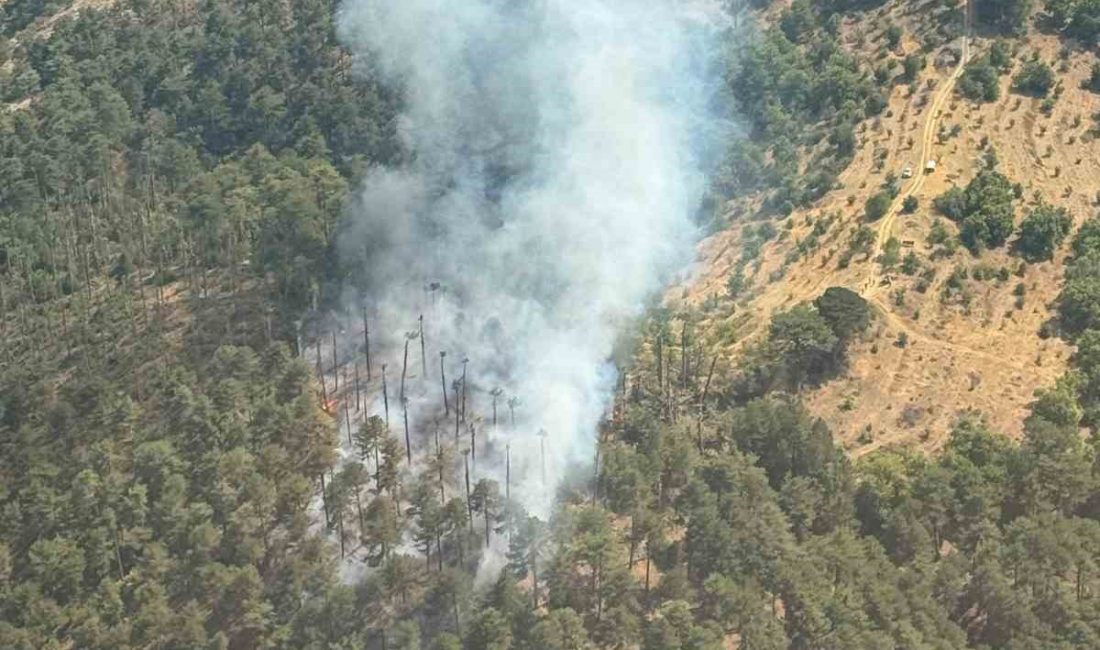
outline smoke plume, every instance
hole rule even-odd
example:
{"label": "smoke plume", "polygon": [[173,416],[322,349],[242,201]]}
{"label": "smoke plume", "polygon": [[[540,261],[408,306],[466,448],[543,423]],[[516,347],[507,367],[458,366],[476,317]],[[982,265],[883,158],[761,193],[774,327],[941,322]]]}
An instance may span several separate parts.
{"label": "smoke plume", "polygon": [[[615,370],[609,359],[617,338],[668,276],[689,262],[697,232],[692,219],[703,190],[700,143],[708,135],[705,60],[711,8],[678,0],[347,0],[340,13],[340,32],[361,65],[370,65],[403,92],[403,110],[397,129],[409,161],[400,168],[374,169],[365,180],[340,246],[346,259],[362,263],[372,311],[394,350],[424,314],[428,373],[416,379],[410,410],[422,423],[442,410],[438,350],[447,351],[447,382],[460,375],[462,358],[469,358],[470,407],[483,418],[482,433],[496,473],[503,464],[504,445],[511,447],[512,493],[534,512],[546,513],[556,486],[569,469],[592,464],[597,426],[615,389]],[[487,425],[491,389],[500,388],[498,430]],[[410,353],[409,368],[423,374],[418,341]],[[515,426],[510,425],[508,397],[516,397]],[[490,460],[479,450],[482,474]],[[537,432],[547,431],[544,448]]]}

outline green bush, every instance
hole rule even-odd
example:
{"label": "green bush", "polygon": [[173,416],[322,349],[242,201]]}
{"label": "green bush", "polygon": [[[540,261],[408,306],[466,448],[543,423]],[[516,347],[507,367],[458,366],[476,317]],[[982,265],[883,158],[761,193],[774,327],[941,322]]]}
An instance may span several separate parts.
{"label": "green bush", "polygon": [[869,198],[865,203],[864,210],[864,216],[867,221],[875,221],[883,217],[889,210],[892,200],[890,192],[886,190],[882,190]]}
{"label": "green bush", "polygon": [[1072,224],[1072,220],[1065,208],[1058,208],[1042,202],[1030,211],[1021,224],[1019,236],[1015,246],[1028,261],[1042,261],[1051,259],[1054,252],[1066,237]]}
{"label": "green bush", "polygon": [[969,99],[982,102],[992,102],[999,98],[1000,69],[992,64],[988,56],[983,56],[967,64],[958,82],[957,87],[959,93]]}
{"label": "green bush", "polygon": [[983,247],[994,248],[1005,244],[1013,232],[1015,211],[1014,202],[1016,197],[1013,185],[1005,176],[992,169],[984,169],[971,181],[965,189],[953,188],[934,200],[934,206],[940,213],[959,224],[962,243],[975,254]]}
{"label": "green bush", "polygon": [[1013,78],[1013,88],[1017,91],[1029,95],[1039,97],[1046,97],[1055,84],[1055,74],[1052,68],[1044,62],[1036,59],[1026,62],[1019,72]]}

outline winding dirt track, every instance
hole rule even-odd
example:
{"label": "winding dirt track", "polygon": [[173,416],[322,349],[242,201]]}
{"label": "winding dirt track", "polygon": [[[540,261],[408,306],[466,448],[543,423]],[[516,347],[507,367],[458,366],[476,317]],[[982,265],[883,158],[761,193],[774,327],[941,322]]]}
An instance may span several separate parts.
{"label": "winding dirt track", "polygon": [[960,58],[951,75],[942,83],[929,108],[922,135],[920,157],[911,182],[894,199],[887,212],[878,225],[875,244],[871,258],[870,272],[860,292],[867,297],[880,285],[879,268],[873,261],[879,257],[891,235],[898,216],[906,199],[916,194],[924,185],[927,175],[925,169],[929,161],[933,160],[932,153],[939,127],[943,107],[951,96],[958,80],[961,76],[970,57],[971,21],[972,3],[968,0],[965,13],[965,24]]}

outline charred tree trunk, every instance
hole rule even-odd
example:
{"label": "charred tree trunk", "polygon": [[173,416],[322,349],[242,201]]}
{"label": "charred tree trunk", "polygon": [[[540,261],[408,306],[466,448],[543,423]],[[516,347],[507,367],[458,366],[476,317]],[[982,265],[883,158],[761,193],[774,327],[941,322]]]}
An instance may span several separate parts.
{"label": "charred tree trunk", "polygon": [[384,404],[385,422],[388,430],[389,423],[388,392],[386,378],[386,364],[382,364],[382,381]]}
{"label": "charred tree trunk", "polygon": [[318,338],[316,343],[317,361],[316,365],[317,367],[318,378],[321,385],[322,397],[326,412],[328,409],[328,401],[326,384],[323,372],[321,348],[320,338]]}
{"label": "charred tree trunk", "polygon": [[362,316],[364,329],[364,344],[366,361],[367,377],[367,381],[370,382],[372,378],[372,369],[369,332],[369,324],[367,316],[366,309],[364,308]]}
{"label": "charred tree trunk", "polygon": [[334,393],[339,390],[338,354],[337,349],[337,340],[335,331],[331,332],[332,344],[332,354],[334,381]]}
{"label": "charred tree trunk", "polygon": [[456,444],[459,442],[460,436],[461,410],[458,405],[459,403],[459,389],[457,385],[454,388],[454,393],[456,404],[454,439]]}
{"label": "charred tree trunk", "polygon": [[411,442],[409,430],[408,415],[407,402],[408,402],[407,398],[402,397],[401,402],[402,402],[405,440],[407,455],[407,461],[411,466]]}
{"label": "charred tree trunk", "polygon": [[445,375],[445,358],[447,353],[444,351],[440,351],[440,363],[441,385],[445,410],[445,416],[449,416],[449,407]]}
{"label": "charred tree trunk", "polygon": [[[462,363],[462,370],[461,385],[462,389],[461,400],[461,416],[462,422],[466,422],[467,385],[466,381],[467,377],[467,370],[468,358],[464,357]],[[457,402],[457,396],[456,398],[456,404]]]}
{"label": "charred tree trunk", "polygon": [[404,401],[406,394],[405,390],[407,370],[407,360],[409,343],[409,339],[406,335],[404,349],[402,371],[400,386],[400,391],[399,395],[401,400]]}
{"label": "charred tree trunk", "polygon": [[471,444],[470,451],[476,469],[476,427],[472,425],[469,426],[470,436],[470,440]]}
{"label": "charred tree trunk", "polygon": [[358,362],[355,360],[354,367],[354,385],[356,405],[357,414],[361,409],[360,392],[360,376]]}
{"label": "charred tree trunk", "polygon": [[469,453],[467,452],[464,456],[464,474],[466,498],[466,502],[468,514],[468,527],[471,534],[473,533],[473,514],[471,497]]}
{"label": "charred tree trunk", "polygon": [[349,445],[349,449],[354,449],[354,444],[352,438],[352,428],[351,426],[349,409],[346,399],[343,403],[343,407],[345,418],[345,423],[347,430],[347,440]]}
{"label": "charred tree trunk", "polygon": [[422,376],[426,381],[427,377],[426,356],[426,346],[423,322],[424,319],[422,313],[418,318],[420,346],[421,347],[422,365]]}

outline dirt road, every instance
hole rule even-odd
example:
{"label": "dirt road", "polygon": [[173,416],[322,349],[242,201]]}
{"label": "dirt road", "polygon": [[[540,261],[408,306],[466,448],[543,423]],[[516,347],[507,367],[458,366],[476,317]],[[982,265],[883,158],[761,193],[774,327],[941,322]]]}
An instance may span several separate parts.
{"label": "dirt road", "polygon": [[930,160],[934,160],[933,151],[939,129],[943,107],[949,100],[970,56],[971,22],[972,3],[968,1],[965,12],[965,24],[960,58],[951,75],[940,85],[929,107],[922,134],[920,156],[911,181],[894,199],[887,213],[879,222],[867,280],[863,284],[860,292],[866,296],[875,292],[881,283],[879,265],[874,262],[881,254],[890,237],[905,200],[920,191],[927,177],[926,166]]}

